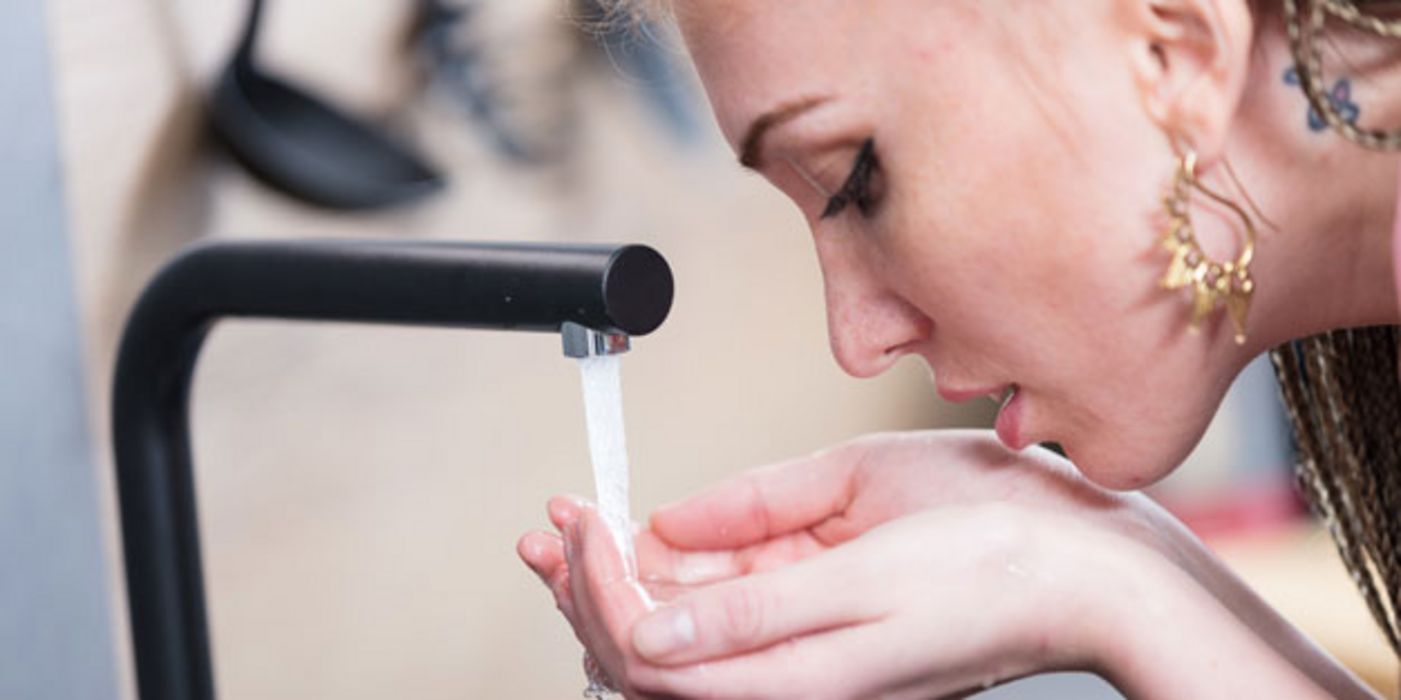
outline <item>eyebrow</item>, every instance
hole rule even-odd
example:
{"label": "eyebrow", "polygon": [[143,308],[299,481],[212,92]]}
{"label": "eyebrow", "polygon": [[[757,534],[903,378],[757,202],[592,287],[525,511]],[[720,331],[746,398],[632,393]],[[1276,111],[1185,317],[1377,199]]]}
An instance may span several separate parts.
{"label": "eyebrow", "polygon": [[828,101],[827,97],[807,97],[783,105],[758,117],[748,129],[742,141],[740,164],[746,168],[757,169],[761,166],[763,153],[763,139],[768,132],[777,127]]}

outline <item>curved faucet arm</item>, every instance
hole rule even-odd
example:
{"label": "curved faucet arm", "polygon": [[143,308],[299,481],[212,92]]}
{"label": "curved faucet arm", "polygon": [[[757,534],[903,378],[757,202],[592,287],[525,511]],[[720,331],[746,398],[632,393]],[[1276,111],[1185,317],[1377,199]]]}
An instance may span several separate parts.
{"label": "curved faucet arm", "polygon": [[674,289],[670,269],[658,252],[644,246],[575,246],[478,243],[342,241],[213,243],[195,247],[173,260],[150,283],[132,311],[121,342],[114,379],[112,422],[130,617],[139,693],[142,700],[205,700],[214,696],[187,419],[189,387],[200,349],[212,325],[221,317],[253,317],[544,331],[558,331],[567,323],[611,335],[645,335],[658,327],[669,312]]}

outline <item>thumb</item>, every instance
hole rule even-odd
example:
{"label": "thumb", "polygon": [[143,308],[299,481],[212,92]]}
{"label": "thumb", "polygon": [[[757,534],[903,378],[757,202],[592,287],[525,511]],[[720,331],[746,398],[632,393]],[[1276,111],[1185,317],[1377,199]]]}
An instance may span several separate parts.
{"label": "thumb", "polygon": [[846,626],[871,619],[874,614],[871,568],[853,560],[842,550],[831,550],[781,569],[722,582],[690,593],[640,619],[632,629],[632,642],[639,655],[657,665],[684,665],[758,650],[798,636]]}
{"label": "thumb", "polygon": [[809,527],[843,511],[852,498],[851,479],[861,459],[859,446],[847,445],[813,455],[748,471],[681,501],[658,509],[651,518],[651,528],[668,544],[683,550],[732,550],[756,544]]}

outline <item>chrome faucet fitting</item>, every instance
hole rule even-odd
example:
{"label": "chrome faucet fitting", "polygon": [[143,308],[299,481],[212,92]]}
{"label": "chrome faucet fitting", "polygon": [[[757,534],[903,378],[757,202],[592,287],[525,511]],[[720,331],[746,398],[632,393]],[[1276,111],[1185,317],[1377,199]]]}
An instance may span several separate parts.
{"label": "chrome faucet fitting", "polygon": [[618,355],[630,351],[630,336],[619,333],[603,333],[573,322],[564,322],[561,327],[564,356],[577,359],[589,357]]}

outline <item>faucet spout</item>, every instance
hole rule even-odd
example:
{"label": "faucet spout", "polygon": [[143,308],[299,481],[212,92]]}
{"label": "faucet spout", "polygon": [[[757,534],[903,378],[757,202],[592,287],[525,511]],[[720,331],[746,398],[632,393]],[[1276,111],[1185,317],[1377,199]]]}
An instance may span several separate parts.
{"label": "faucet spout", "polygon": [[600,332],[573,322],[565,322],[562,328],[563,350],[566,357],[577,359],[600,356],[618,355],[629,351],[631,347],[630,338],[627,334]]}

